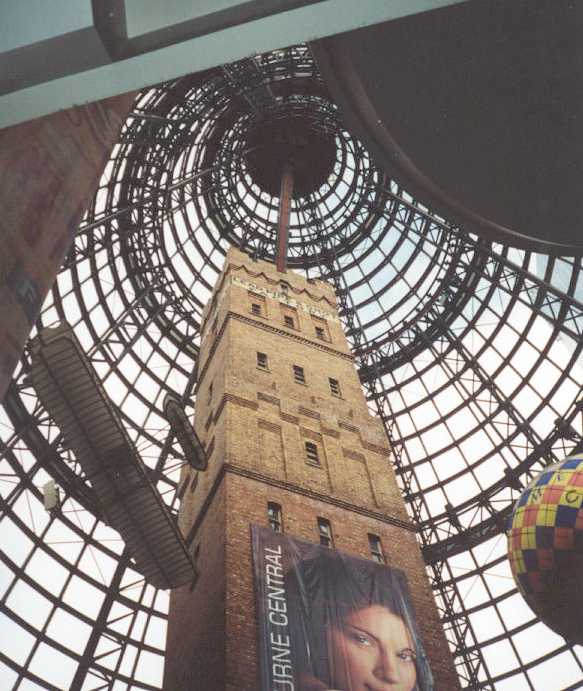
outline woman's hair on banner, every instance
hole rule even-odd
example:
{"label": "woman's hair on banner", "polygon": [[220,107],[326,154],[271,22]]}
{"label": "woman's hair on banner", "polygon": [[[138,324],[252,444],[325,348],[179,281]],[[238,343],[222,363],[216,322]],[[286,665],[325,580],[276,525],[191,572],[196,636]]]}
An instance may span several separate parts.
{"label": "woman's hair on banner", "polygon": [[254,553],[260,622],[264,691],[294,690],[300,691],[430,691],[434,688],[432,676],[416,623],[404,572],[378,563],[350,556],[327,548],[297,540],[254,526]]}

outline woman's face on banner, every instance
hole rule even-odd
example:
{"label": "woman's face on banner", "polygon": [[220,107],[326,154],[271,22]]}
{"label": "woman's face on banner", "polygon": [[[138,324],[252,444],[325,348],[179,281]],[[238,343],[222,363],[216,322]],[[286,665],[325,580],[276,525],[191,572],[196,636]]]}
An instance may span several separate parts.
{"label": "woman's face on banner", "polygon": [[394,614],[384,606],[376,604],[355,611],[346,617],[340,626],[331,626],[328,630],[328,642],[332,673],[332,688],[344,691],[412,691],[416,685],[416,669],[414,644],[409,630],[402,618]]}

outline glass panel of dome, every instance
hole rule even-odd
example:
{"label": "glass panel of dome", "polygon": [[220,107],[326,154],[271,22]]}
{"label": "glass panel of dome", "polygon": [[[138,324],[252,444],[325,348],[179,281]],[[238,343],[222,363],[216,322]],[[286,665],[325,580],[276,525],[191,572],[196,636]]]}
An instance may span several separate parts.
{"label": "glass panel of dome", "polygon": [[[412,490],[407,496],[438,597],[452,609],[445,619],[461,674],[471,688],[546,688],[559,661],[568,685],[582,671],[573,654],[561,654],[559,645],[535,675],[512,650],[513,631],[530,619],[505,560],[505,536],[487,527],[490,515],[503,519],[517,493],[504,484],[504,468],[510,466],[522,481],[564,449],[562,440],[552,439],[550,456],[524,461],[555,429],[555,419],[573,408],[583,392],[573,361],[581,357],[583,320],[579,307],[563,293],[573,277],[581,284],[580,259],[554,259],[552,282],[559,292],[551,294],[543,280],[548,258],[527,251],[517,252],[497,243],[487,247],[469,232],[434,216],[376,167],[371,157],[338,119],[335,105],[318,91],[322,82],[304,47],[283,50],[257,64],[269,83],[287,83],[296,101],[335,130],[337,152],[328,179],[308,197],[293,198],[288,263],[292,272],[329,280],[344,297],[343,318],[370,404],[380,414],[395,445],[400,487]],[[175,444],[167,443],[168,428],[160,409],[166,392],[193,396],[201,313],[220,272],[225,250],[233,244],[260,258],[273,259],[277,197],[261,189],[244,170],[235,129],[226,123],[212,172],[193,177],[205,169],[206,144],[225,122],[222,118],[229,99],[224,72],[218,70],[188,82],[179,95],[173,83],[143,91],[135,108],[156,114],[161,102],[170,104],[164,129],[135,118],[126,122],[95,201],[88,210],[70,256],[39,318],[39,327],[56,321],[65,310],[121,413],[131,438],[145,454],[167,502],[176,508],[180,461]],[[29,557],[42,526],[49,526],[40,546],[59,562],[58,579],[45,581],[51,593],[69,573],[74,579],[63,595],[78,622],[97,617],[123,548],[76,493],[60,516],[45,515],[37,488],[52,474],[37,438],[47,439],[73,473],[76,463],[28,384],[26,352],[0,425],[4,464],[10,469],[1,485],[6,504],[0,523],[5,553],[19,566]],[[143,586],[140,575],[128,566],[119,592],[114,591],[111,617],[153,609],[157,616],[142,620],[147,643],[157,651],[149,662],[130,644],[121,657],[117,686],[148,684],[148,669],[160,669],[168,595]],[[467,608],[487,606],[470,617],[496,617],[489,601],[495,597],[505,628],[501,640],[484,649],[472,648],[472,636],[457,638],[469,622]],[[16,618],[4,619],[10,640],[24,641],[3,651],[17,665],[30,669],[22,650],[31,650]],[[41,588],[46,561],[36,549],[25,571]],[[465,541],[467,525],[484,532],[470,551]],[[453,528],[443,506],[449,501],[463,531]],[[545,308],[551,298],[569,319],[558,319],[556,309]],[[531,375],[530,366],[539,356],[543,362]],[[318,87],[308,96],[302,91],[308,83]],[[118,630],[130,630],[121,619]]]}

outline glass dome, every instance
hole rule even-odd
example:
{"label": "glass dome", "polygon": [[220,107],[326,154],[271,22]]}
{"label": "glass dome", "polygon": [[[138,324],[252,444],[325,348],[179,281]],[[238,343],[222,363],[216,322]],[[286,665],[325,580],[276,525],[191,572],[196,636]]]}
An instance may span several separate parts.
{"label": "glass dome", "polygon": [[[324,278],[335,285],[344,324],[372,412],[383,419],[394,449],[394,463],[409,511],[416,522],[427,568],[463,688],[562,691],[582,686],[583,648],[571,646],[537,620],[516,590],[506,557],[505,522],[521,489],[542,468],[581,448],[583,397],[583,277],[580,258],[551,257],[488,242],[442,218],[379,170],[360,142],[346,130],[306,47],[295,46],[171,82],[139,93],[68,256],[33,331],[65,320],[72,326],[170,510],[178,511],[177,482],[184,458],[164,416],[164,397],[172,393],[189,406],[194,402],[201,313],[231,244],[255,256],[274,260],[279,199],[274,188],[259,175],[250,148],[263,146],[256,134],[259,123],[292,117],[323,141],[329,160],[292,198],[287,266],[309,277]],[[30,347],[26,349],[1,413],[2,491],[0,584],[2,645],[0,677],[6,689],[161,689],[168,594],[147,584],[135,568],[118,534],[101,521],[87,497],[87,479],[30,385]],[[61,510],[48,512],[43,507],[43,485],[53,477],[61,491]]]}

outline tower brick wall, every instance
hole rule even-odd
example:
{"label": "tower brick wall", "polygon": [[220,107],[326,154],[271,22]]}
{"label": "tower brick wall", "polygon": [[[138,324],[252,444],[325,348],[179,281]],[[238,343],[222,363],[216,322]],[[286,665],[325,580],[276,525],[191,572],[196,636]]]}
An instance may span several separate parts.
{"label": "tower brick wall", "polygon": [[[382,423],[369,412],[338,316],[333,288],[321,281],[310,281],[291,272],[279,273],[271,263],[256,261],[231,248],[212,297],[204,312],[194,427],[208,452],[209,470],[200,473],[185,468],[181,482],[182,499],[179,522],[197,560],[201,575],[195,586],[178,589],[171,596],[164,690],[171,691],[254,691],[259,688],[258,629],[255,607],[250,529],[251,524],[268,525],[267,504],[274,501],[281,506],[285,533],[317,544],[319,540],[317,517],[330,520],[337,550],[370,559],[368,532],[380,536],[388,564],[406,572],[421,635],[432,667],[436,689],[448,691],[460,688],[433,600],[414,529],[406,513],[390,461],[390,451]],[[312,463],[306,455],[306,441],[316,446],[319,463]],[[303,368],[304,383],[294,376],[294,366]]]}

